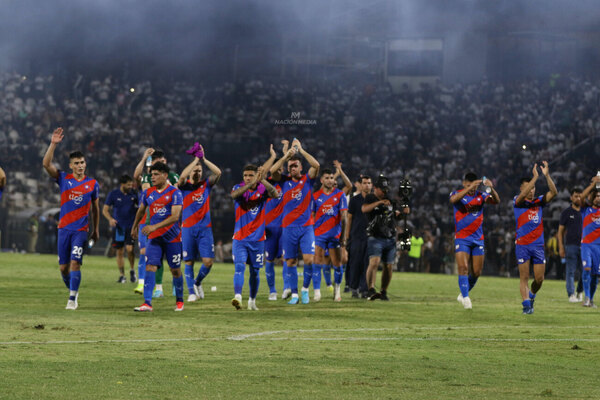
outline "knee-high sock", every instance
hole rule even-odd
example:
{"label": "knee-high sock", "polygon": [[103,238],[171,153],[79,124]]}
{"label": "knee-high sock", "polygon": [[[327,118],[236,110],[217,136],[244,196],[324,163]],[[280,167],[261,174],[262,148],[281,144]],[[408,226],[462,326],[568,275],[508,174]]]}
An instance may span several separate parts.
{"label": "knee-high sock", "polygon": [[78,292],[81,280],[81,272],[82,271],[79,270],[75,271],[71,271],[70,274],[70,300],[75,300],[76,298],[77,292]]}
{"label": "knee-high sock", "polygon": [[[173,286],[175,289],[176,302],[183,302],[183,283],[184,279],[182,275],[178,277],[173,277]],[[192,289],[192,294],[193,292],[193,287]]]}
{"label": "knee-high sock", "polygon": [[255,299],[257,295],[260,282],[260,269],[252,267],[250,267],[249,286],[249,298],[254,299]]}
{"label": "knee-high sock", "polygon": [[288,269],[286,261],[284,259],[283,264],[282,272],[283,282],[283,289],[290,289],[289,278],[288,273]]}
{"label": "knee-high sock", "polygon": [[288,282],[290,286],[290,288],[293,294],[297,294],[298,292],[298,281],[297,266],[289,266],[287,267],[288,275]]}
{"label": "knee-high sock", "polygon": [[70,290],[70,273],[63,275],[61,271],[61,277],[64,283],[68,290],[69,288]]}
{"label": "knee-high sock", "polygon": [[343,267],[334,267],[336,266],[333,267],[334,271],[334,283],[337,284],[341,284],[344,274]]}
{"label": "knee-high sock", "polygon": [[211,270],[212,266],[211,268],[206,267],[204,264],[202,264],[199,272],[195,280],[195,284],[199,286],[202,282],[204,278],[208,275]]}
{"label": "knee-high sock", "polygon": [[468,275],[468,277],[469,291],[473,290],[472,289],[475,285],[477,283],[478,277],[472,275]]}
{"label": "knee-high sock", "polygon": [[234,289],[234,293],[237,294],[241,295],[244,283],[245,264],[237,263],[235,265],[235,271],[233,279]]}
{"label": "knee-high sock", "polygon": [[320,264],[313,264],[312,267],[313,267],[312,272],[313,288],[316,290],[320,290],[321,286],[321,270],[323,266]]}
{"label": "knee-high sock", "polygon": [[329,264],[324,264],[323,266],[322,264],[323,276],[324,278],[327,286],[331,286],[332,282],[331,277],[331,265]]}
{"label": "knee-high sock", "polygon": [[138,280],[143,280],[145,279],[146,261],[146,257],[144,254],[140,254],[140,256],[138,262]]}
{"label": "knee-high sock", "polygon": [[308,288],[310,284],[312,278],[313,266],[312,264],[305,264],[304,266],[303,275],[304,279],[303,280],[303,288]]}
{"label": "knee-high sock", "polygon": [[267,261],[265,265],[265,274],[270,293],[272,293],[276,292],[275,283],[275,277],[274,262],[272,261]]}
{"label": "knee-high sock", "polygon": [[469,289],[468,275],[459,275],[458,278],[458,282],[460,291],[463,297],[468,297]]}
{"label": "knee-high sock", "polygon": [[188,290],[190,294],[194,294],[194,288],[193,288],[195,283],[194,274],[194,269],[193,265],[191,265],[185,264],[184,271],[185,280]]}
{"label": "knee-high sock", "polygon": [[595,274],[591,276],[590,285],[590,300],[592,301],[594,297],[597,288],[598,280],[598,275],[595,275]]}
{"label": "knee-high sock", "polygon": [[586,297],[590,298],[590,292],[591,274],[591,270],[589,269],[583,269],[582,274],[582,279],[584,292]]}
{"label": "knee-high sock", "polygon": [[156,285],[162,285],[163,281],[163,278],[164,268],[161,261],[161,265],[158,266],[156,273]]}
{"label": "knee-high sock", "polygon": [[156,273],[153,271],[147,271],[149,270],[145,271],[144,290],[144,302],[149,305],[153,304],[152,303],[152,296],[154,288],[156,282],[155,281]]}

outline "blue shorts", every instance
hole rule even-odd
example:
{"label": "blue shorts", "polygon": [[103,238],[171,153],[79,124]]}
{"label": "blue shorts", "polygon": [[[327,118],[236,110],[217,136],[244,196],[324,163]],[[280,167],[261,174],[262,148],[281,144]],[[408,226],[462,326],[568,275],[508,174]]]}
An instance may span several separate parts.
{"label": "blue shorts", "polygon": [[113,238],[112,247],[119,249],[123,248],[125,246],[134,246],[134,240],[131,236],[131,226],[123,228],[117,225],[113,230]]}
{"label": "blue shorts", "polygon": [[518,243],[515,247],[516,258],[518,264],[522,264],[531,259],[532,264],[546,264],[544,249],[544,245],[518,245]]}
{"label": "blue shorts", "polygon": [[184,261],[195,261],[198,255],[202,258],[214,258],[214,241],[211,227],[197,227],[185,228],[182,228],[182,239],[183,257]]}
{"label": "blue shorts", "polygon": [[581,244],[581,254],[582,264],[584,269],[591,268],[592,274],[596,275],[600,275],[600,245],[592,244]]}
{"label": "blue shorts", "polygon": [[469,255],[476,256],[483,255],[485,254],[484,245],[482,241],[475,241],[463,239],[455,239],[455,253],[462,252],[468,253]]}
{"label": "blue shorts", "polygon": [[318,246],[323,249],[329,249],[340,248],[341,246],[339,238],[333,237],[318,236],[315,238],[315,242],[316,246]]}
{"label": "blue shorts", "polygon": [[159,237],[158,238],[148,239],[146,247],[146,265],[161,266],[163,257],[166,257],[168,265],[172,269],[180,268],[181,262],[181,258],[182,246],[181,242],[168,242]]}
{"label": "blue shorts", "polygon": [[58,229],[58,239],[57,243],[58,247],[58,251],[59,265],[68,265],[70,260],[76,261],[80,264],[82,264],[83,253],[87,240],[87,231],[74,231],[63,229]]}
{"label": "blue shorts", "polygon": [[266,227],[265,230],[266,237],[265,244],[265,256],[267,261],[272,261],[282,256],[282,227],[272,226],[274,227]]}
{"label": "blue shorts", "polygon": [[380,257],[382,261],[386,264],[390,264],[394,263],[395,257],[396,247],[396,243],[395,238],[385,238],[368,237],[367,249],[367,253],[369,258],[374,257]]}
{"label": "blue shorts", "polygon": [[314,255],[315,244],[314,229],[312,225],[311,226],[295,227],[287,227],[282,229],[282,257],[285,259],[294,259],[298,258],[298,248],[300,247],[301,254]]}
{"label": "blue shorts", "polygon": [[262,268],[264,260],[265,242],[263,241],[255,241],[233,240],[232,247],[232,257],[235,264],[247,264],[254,268]]}
{"label": "blue shorts", "polygon": [[147,242],[148,240],[146,235],[142,233],[142,230],[145,226],[145,224],[141,224],[139,225],[138,234],[138,245],[140,249],[142,249],[146,248]]}

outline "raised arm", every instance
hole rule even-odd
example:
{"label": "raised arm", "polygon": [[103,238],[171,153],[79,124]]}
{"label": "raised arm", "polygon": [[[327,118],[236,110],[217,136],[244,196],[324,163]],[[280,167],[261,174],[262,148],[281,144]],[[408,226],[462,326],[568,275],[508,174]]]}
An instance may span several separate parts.
{"label": "raised arm", "polygon": [[589,195],[595,187],[596,183],[600,181],[600,177],[596,176],[594,176],[591,180],[589,185],[585,188],[581,195],[581,197],[585,202],[585,204],[589,204],[588,199]]}
{"label": "raised arm", "polygon": [[205,158],[203,158],[203,161],[206,167],[210,170],[212,174],[209,178],[209,184],[212,186],[216,184],[219,180],[222,174],[222,173],[221,169],[216,166],[216,165]]}
{"label": "raised arm", "polygon": [[194,167],[198,164],[200,160],[198,157],[194,157],[194,158],[184,169],[181,173],[178,182],[178,186],[182,186],[184,184],[191,173]]}
{"label": "raised arm", "polygon": [[269,183],[266,179],[262,179],[261,182],[265,187],[270,198],[275,198],[279,197],[279,194],[275,187]]}
{"label": "raised arm", "polygon": [[550,176],[548,163],[547,161],[543,161],[543,166],[541,166],[542,173],[543,173],[546,179],[547,184],[549,188],[549,191],[545,194],[544,199],[544,203],[548,203],[557,196],[558,192],[556,187],[555,184]]}
{"label": "raised arm", "polygon": [[336,174],[338,174],[341,176],[344,183],[344,186],[342,190],[343,191],[345,195],[347,195],[351,192],[352,188],[352,183],[342,169],[342,165],[338,160],[334,160],[333,164],[336,169]]}
{"label": "raised arm", "polygon": [[54,166],[53,161],[54,152],[58,144],[62,141],[64,137],[63,132],[63,128],[59,127],[60,128],[56,128],[52,134],[51,142],[44,156],[43,161],[43,168],[47,171],[48,175],[55,179],[58,179],[59,175],[58,169]]}
{"label": "raised arm", "polygon": [[271,175],[274,176],[284,164],[286,162],[296,153],[296,150],[292,148],[285,152],[282,158],[281,158],[271,166],[270,171]]}
{"label": "raised arm", "polygon": [[487,201],[492,204],[499,204],[500,202],[500,198],[498,194],[493,185],[493,182],[489,179],[487,179],[482,183],[487,186],[491,189],[491,196],[485,201]]}
{"label": "raised arm", "polygon": [[519,194],[516,199],[515,202],[517,205],[521,204],[524,200],[529,192],[533,189],[537,180],[539,176],[539,174],[537,170],[537,163],[535,163],[532,172],[533,176],[531,180],[527,183],[523,189]]}
{"label": "raised arm", "polygon": [[450,203],[454,204],[462,200],[467,193],[475,189],[480,185],[482,181],[480,180],[476,180],[472,182],[467,186],[467,187],[451,196],[450,199]]}
{"label": "raised arm", "polygon": [[142,157],[142,158],[135,168],[133,177],[134,181],[138,181],[141,178],[143,171],[147,158],[153,154],[155,149],[151,148],[147,148],[149,149],[146,149]]}
{"label": "raised arm", "polygon": [[303,149],[301,144],[298,139],[294,139],[292,146],[293,150],[295,147],[297,151],[306,159],[310,166],[308,173],[309,178],[314,179],[318,176],[319,172],[320,166],[319,162],[311,155],[307,151]]}

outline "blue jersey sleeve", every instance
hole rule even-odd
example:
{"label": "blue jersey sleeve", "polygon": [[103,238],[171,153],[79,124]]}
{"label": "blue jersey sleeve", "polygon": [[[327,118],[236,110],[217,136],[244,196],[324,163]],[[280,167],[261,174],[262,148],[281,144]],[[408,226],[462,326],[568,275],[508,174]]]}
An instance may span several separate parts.
{"label": "blue jersey sleeve", "polygon": [[174,206],[183,204],[183,197],[182,192],[178,189],[176,189],[173,194],[173,200],[172,205]]}

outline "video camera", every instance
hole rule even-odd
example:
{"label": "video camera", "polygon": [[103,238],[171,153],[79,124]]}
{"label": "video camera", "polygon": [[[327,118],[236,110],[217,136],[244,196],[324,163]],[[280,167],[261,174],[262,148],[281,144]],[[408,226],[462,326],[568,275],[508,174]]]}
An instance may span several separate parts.
{"label": "video camera", "polygon": [[[398,191],[399,203],[399,207],[402,209],[409,207],[411,197],[412,197],[413,188],[410,180],[406,178],[400,182]],[[404,214],[404,226],[402,231],[398,235],[398,243],[401,251],[409,251],[411,247],[411,239],[412,233],[407,227],[406,214]]]}

